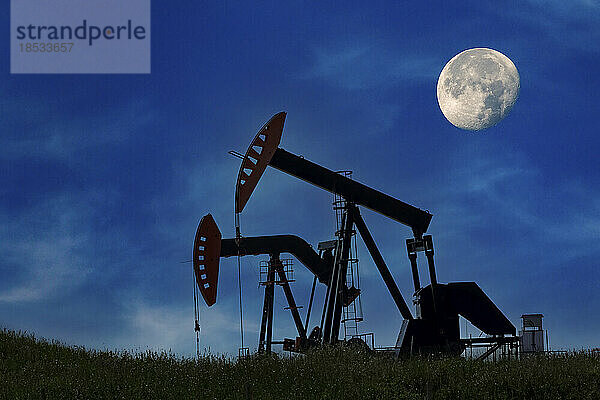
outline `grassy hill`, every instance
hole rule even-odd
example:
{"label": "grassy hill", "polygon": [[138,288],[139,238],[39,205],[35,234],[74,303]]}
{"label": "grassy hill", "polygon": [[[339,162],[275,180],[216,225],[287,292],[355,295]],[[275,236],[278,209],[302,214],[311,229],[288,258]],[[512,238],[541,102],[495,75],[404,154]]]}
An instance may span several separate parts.
{"label": "grassy hill", "polygon": [[325,349],[300,357],[255,357],[239,362],[209,355],[197,360],[177,357],[171,354],[92,351],[37,339],[29,335],[3,330],[0,334],[0,399],[230,399],[393,399],[600,399],[600,358],[579,352],[559,357],[538,357],[517,361],[481,362],[457,358],[435,359],[413,359],[396,362],[388,358],[339,347]]}

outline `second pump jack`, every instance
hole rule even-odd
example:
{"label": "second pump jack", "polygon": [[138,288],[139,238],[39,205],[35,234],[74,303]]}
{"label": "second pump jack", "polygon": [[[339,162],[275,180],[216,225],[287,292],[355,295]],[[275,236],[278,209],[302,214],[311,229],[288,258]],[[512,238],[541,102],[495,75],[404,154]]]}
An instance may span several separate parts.
{"label": "second pump jack", "polygon": [[[424,235],[432,218],[431,214],[279,148],[286,114],[282,112],[275,115],[259,130],[244,155],[237,180],[235,196],[235,214],[242,212],[267,167],[272,167],[340,196],[345,200],[340,231],[337,240],[316,253],[308,243],[299,237],[290,235],[251,237],[222,238],[218,228],[210,213],[201,219],[194,242],[193,263],[197,284],[208,307],[216,302],[217,285],[220,257],[265,254],[270,255],[258,351],[271,351],[271,344],[282,343],[285,350],[301,352],[310,347],[321,344],[333,344],[338,342],[343,305],[348,305],[358,294],[358,290],[347,287],[346,278],[352,232],[356,227],[403,319],[395,348],[398,353],[463,353],[465,339],[460,339],[459,314],[484,333],[492,336],[489,343],[506,343],[514,341],[515,328],[475,282],[437,283],[432,235]],[[405,242],[413,278],[416,315],[412,315],[360,213],[359,206],[366,207],[411,228],[414,236]],[[280,253],[291,253],[315,276],[306,323],[302,321],[281,264]],[[297,329],[298,337],[280,342],[272,341],[273,291],[275,281],[282,286]],[[307,334],[316,281],[327,286],[321,322]],[[421,288],[417,263],[418,252],[424,252],[428,262],[430,284]]]}

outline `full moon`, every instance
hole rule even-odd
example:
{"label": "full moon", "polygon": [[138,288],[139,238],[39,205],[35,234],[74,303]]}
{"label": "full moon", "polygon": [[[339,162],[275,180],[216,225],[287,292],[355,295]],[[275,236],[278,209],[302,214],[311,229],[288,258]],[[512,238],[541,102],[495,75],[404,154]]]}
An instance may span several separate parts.
{"label": "full moon", "polygon": [[440,74],[437,85],[437,97],[440,108],[447,120],[455,126],[462,129],[473,131],[479,131],[495,125],[503,119],[511,110],[519,94],[520,84],[519,74],[513,62],[503,54],[495,50],[487,48],[472,48],[464,51],[453,57],[445,66]]}

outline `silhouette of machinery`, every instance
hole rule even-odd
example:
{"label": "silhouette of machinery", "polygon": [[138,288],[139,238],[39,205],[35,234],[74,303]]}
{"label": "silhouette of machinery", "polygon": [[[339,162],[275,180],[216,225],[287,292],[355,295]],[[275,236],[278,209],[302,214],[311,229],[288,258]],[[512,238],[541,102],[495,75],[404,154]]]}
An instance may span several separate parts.
{"label": "silhouette of machinery", "polygon": [[[352,231],[357,229],[403,319],[395,348],[397,353],[441,353],[461,354],[465,347],[466,339],[460,339],[459,314],[490,337],[489,342],[506,343],[512,341],[507,335],[515,336],[516,329],[475,282],[438,283],[436,275],[432,235],[425,235],[432,217],[429,213],[291,153],[278,147],[281,139],[286,114],[282,112],[272,117],[257,133],[243,157],[236,184],[235,201],[236,216],[244,209],[265,170],[269,166],[340,196],[345,200],[340,231],[336,233],[338,238],[327,246],[319,246],[319,254],[304,239],[291,235],[241,237],[238,222],[236,238],[222,239],[218,227],[210,214],[203,217],[196,232],[193,253],[193,263],[197,284],[207,305],[211,307],[216,301],[220,257],[266,254],[270,256],[259,339],[259,352],[270,352],[272,344],[283,344],[285,350],[301,352],[312,346],[338,343],[342,308],[354,300],[360,291],[346,286],[347,271]],[[360,206],[365,207],[412,228],[413,236],[405,241],[412,272],[416,315],[412,315],[360,213]],[[305,323],[301,318],[283,269],[280,257],[281,253],[289,253],[299,260],[315,277]],[[279,342],[272,341],[273,295],[275,281],[282,286],[297,329],[297,337]],[[327,287],[320,324],[307,334],[316,281]],[[421,288],[416,255],[423,252],[427,259],[430,284]]]}

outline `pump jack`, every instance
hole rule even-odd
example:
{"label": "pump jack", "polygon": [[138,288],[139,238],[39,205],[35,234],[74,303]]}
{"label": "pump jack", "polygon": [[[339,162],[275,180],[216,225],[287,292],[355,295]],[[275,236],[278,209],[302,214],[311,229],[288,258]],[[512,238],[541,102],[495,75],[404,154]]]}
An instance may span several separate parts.
{"label": "pump jack", "polygon": [[[312,346],[338,343],[342,308],[356,297],[358,290],[347,287],[346,280],[351,233],[356,227],[403,319],[395,348],[397,353],[442,353],[459,354],[464,350],[466,339],[460,339],[459,315],[463,316],[484,333],[491,336],[489,343],[510,343],[515,341],[515,328],[475,282],[438,283],[435,269],[433,240],[431,235],[425,235],[433,215],[429,213],[332,171],[278,147],[281,139],[286,114],[282,112],[272,117],[257,133],[243,157],[237,180],[235,196],[235,211],[237,216],[243,210],[267,166],[277,169],[342,197],[345,201],[341,227],[336,241],[317,254],[307,242],[297,236],[287,235],[251,237],[242,237],[238,228],[236,238],[222,239],[218,227],[210,214],[203,217],[198,227],[194,243],[193,264],[197,283],[207,306],[214,305],[216,298],[220,257],[266,254],[270,256],[268,278],[269,283],[275,282],[277,274],[286,296],[298,333],[296,340],[286,339],[282,342],[284,349],[299,352]],[[412,315],[360,213],[359,206],[363,206],[412,228],[413,236],[405,241],[413,279],[416,316]],[[315,276],[309,308],[311,310],[316,280],[327,287],[321,323],[307,336],[310,313],[306,317],[306,324],[302,322],[279,258],[281,253],[291,253]],[[260,335],[259,351],[271,351],[273,310],[273,284],[266,284]],[[416,255],[423,251],[427,259],[430,283],[421,288]]]}

